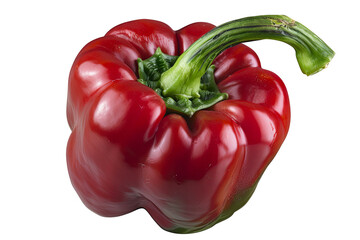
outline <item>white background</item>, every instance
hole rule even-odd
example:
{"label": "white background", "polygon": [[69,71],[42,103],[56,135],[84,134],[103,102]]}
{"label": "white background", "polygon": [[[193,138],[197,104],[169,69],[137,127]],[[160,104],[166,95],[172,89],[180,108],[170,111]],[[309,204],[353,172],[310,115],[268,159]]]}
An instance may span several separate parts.
{"label": "white background", "polygon": [[[360,103],[359,30],[358,6],[352,1],[317,1],[313,0],[289,1],[236,1],[224,0],[213,2],[209,1],[155,1],[38,1],[3,1],[0,5],[0,155],[0,239],[243,239],[360,239],[360,206],[359,107]],[[67,174],[65,150],[70,131],[66,119],[67,78],[72,63],[79,50],[88,42],[104,34],[115,25],[130,20],[145,18],[160,20],[177,29],[196,21],[206,21],[217,25],[233,19],[261,14],[284,14],[302,23],[313,31],[335,50],[336,55],[327,69],[314,76],[307,77],[300,72],[292,48],[282,43],[273,41],[261,41],[248,44],[257,52],[262,61],[262,66],[278,74],[288,87],[292,109],[292,121],[289,134],[280,151],[265,173],[255,193],[248,204],[227,220],[204,232],[187,235],[172,234],[160,229],[143,209],[117,218],[103,218],[89,211],[82,203],[72,187]]]}

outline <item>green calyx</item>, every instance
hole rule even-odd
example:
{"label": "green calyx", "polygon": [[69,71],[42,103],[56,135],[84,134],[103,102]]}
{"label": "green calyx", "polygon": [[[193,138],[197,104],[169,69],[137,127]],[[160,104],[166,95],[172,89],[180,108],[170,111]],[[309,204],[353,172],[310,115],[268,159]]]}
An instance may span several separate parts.
{"label": "green calyx", "polygon": [[196,111],[207,108],[220,101],[227,99],[228,95],[225,93],[220,93],[216,85],[214,77],[214,66],[210,66],[195,84],[198,86],[194,87],[191,83],[187,85],[182,83],[182,85],[187,87],[187,89],[197,89],[197,95],[194,97],[184,94],[180,94],[173,96],[164,96],[164,91],[160,81],[162,75],[173,66],[178,58],[178,56],[173,56],[162,53],[160,48],[158,48],[153,56],[145,60],[138,59],[139,82],[153,89],[164,101],[168,110],[174,112],[181,113],[191,117]]}
{"label": "green calyx", "polygon": [[154,55],[146,60],[138,60],[139,70],[140,82],[154,89],[164,100],[168,109],[191,116],[198,110],[207,108],[220,101],[228,98],[227,93],[220,93],[216,86],[214,79],[212,62],[221,52],[232,46],[245,42],[266,39],[278,40],[288,44],[294,48],[299,66],[303,73],[307,75],[315,74],[326,67],[335,54],[333,50],[315,34],[303,25],[286,16],[276,15],[267,15],[263,16],[248,17],[232,21],[219,26],[213,29],[204,35],[190,46],[184,53],[179,56],[171,56],[163,54],[159,48]]}

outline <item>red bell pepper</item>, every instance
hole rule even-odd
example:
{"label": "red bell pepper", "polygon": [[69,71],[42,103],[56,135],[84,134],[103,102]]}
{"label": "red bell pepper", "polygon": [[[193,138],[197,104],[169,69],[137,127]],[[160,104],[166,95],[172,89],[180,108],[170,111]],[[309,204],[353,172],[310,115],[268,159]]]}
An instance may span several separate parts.
{"label": "red bell pepper", "polygon": [[143,207],[163,229],[173,232],[186,233],[204,230],[229,217],[248,201],[265,169],[278,151],[288,132],[290,121],[290,108],[288,95],[284,83],[276,74],[261,68],[259,59],[255,52],[241,42],[263,39],[272,39],[282,41],[294,47],[300,67],[305,74],[310,75],[324,68],[335,53],[319,38],[304,26],[285,16],[258,16],[236,20],[216,27],[208,23],[194,23],[176,31],[162,22],[151,20],[139,20],[123,23],[110,30],[106,35],[87,44],[77,56],[70,72],[67,108],[68,121],[72,131],[67,148],[67,163],[71,181],[80,198],[89,209],[102,216],[119,216]]}

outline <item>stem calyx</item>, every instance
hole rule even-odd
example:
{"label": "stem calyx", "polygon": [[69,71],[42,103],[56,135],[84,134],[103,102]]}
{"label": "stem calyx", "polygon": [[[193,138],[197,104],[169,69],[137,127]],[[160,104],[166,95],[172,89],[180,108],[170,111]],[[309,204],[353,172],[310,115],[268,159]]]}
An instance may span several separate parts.
{"label": "stem calyx", "polygon": [[184,114],[190,117],[197,111],[211,106],[218,102],[228,98],[228,93],[221,93],[217,88],[214,77],[214,71],[215,67],[211,65],[200,78],[198,81],[179,82],[174,82],[170,84],[172,87],[179,88],[188,89],[196,92],[195,96],[184,94],[178,94],[171,96],[164,96],[164,88],[161,84],[160,80],[163,74],[165,73],[174,65],[178,58],[178,56],[173,56],[162,53],[161,49],[159,47],[153,56],[145,60],[138,59],[139,82],[153,89],[164,101],[169,111]]}

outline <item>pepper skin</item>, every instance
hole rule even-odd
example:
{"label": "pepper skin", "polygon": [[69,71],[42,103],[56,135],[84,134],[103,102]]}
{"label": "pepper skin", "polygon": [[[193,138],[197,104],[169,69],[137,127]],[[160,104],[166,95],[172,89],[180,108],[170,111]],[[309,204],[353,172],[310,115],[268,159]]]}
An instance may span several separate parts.
{"label": "pepper skin", "polygon": [[74,188],[86,206],[97,214],[110,217],[123,215],[140,208],[145,208],[160,227],[168,231],[180,233],[197,232],[208,228],[230,216],[248,201],[265,169],[278,151],[288,132],[290,123],[290,111],[289,98],[284,83],[276,74],[261,68],[259,58],[253,50],[242,44],[235,45],[221,52],[212,62],[215,67],[214,77],[220,92],[228,94],[228,99],[219,102],[208,108],[196,111],[191,117],[168,111],[164,101],[153,89],[138,82],[138,70],[137,59],[146,59],[152,56],[159,47],[165,55],[179,56],[203,35],[216,26],[201,22],[191,24],[177,31],[172,30],[168,25],[158,21],[142,19],[124,23],[113,28],[104,36],[89,43],[80,51],[71,69],[69,80],[67,111],[68,122],[72,132],[67,144],[67,162],[70,178]]}

